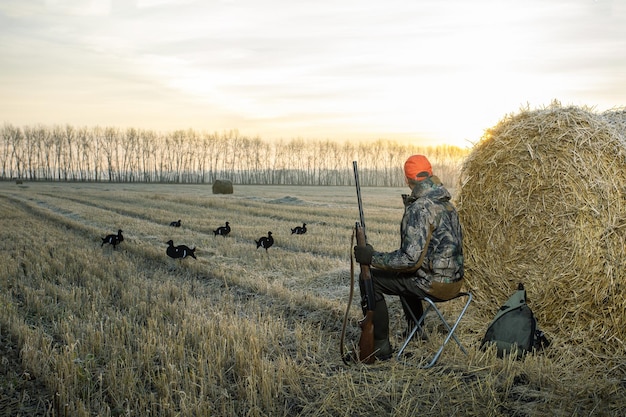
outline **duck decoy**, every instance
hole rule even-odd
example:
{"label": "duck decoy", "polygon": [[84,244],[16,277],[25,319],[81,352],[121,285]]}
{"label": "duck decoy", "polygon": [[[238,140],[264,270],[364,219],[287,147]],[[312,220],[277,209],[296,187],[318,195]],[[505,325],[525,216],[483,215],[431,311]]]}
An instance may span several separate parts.
{"label": "duck decoy", "polygon": [[257,244],[257,250],[260,246],[266,250],[274,244],[274,240],[272,236],[272,232],[268,230],[268,235],[262,237],[258,239],[260,240],[255,240],[256,246]]}
{"label": "duck decoy", "polygon": [[166,250],[166,254],[170,257],[174,259],[184,259],[189,256],[196,259],[195,252],[196,248],[190,248],[186,245],[182,245],[174,246],[173,242],[174,241],[170,240],[167,242],[168,246]]}
{"label": "duck decoy", "polygon": [[294,234],[305,234],[307,230],[306,225],[304,222],[302,226],[296,226],[296,227],[291,229],[291,233]]}
{"label": "duck decoy", "polygon": [[214,230],[213,229],[214,236],[220,235],[224,237],[225,237],[230,233],[231,229],[229,222],[225,222],[225,226],[221,226]]}
{"label": "duck decoy", "polygon": [[101,247],[106,243],[112,245],[114,249],[115,249],[117,245],[121,243],[124,239],[121,228],[120,230],[119,228],[117,234],[110,234],[100,239],[102,239]]}

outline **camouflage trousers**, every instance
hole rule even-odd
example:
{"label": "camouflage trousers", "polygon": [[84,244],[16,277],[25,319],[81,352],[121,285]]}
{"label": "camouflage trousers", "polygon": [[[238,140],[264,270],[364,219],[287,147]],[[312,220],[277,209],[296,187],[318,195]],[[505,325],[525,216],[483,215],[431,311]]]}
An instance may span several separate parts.
{"label": "camouflage trousers", "polygon": [[[370,269],[375,293],[376,305],[374,312],[374,339],[380,341],[389,339],[389,315],[387,306],[384,295],[393,295],[398,296],[404,299],[415,317],[419,319],[423,313],[422,299],[427,295],[421,288],[417,286],[414,275],[400,273],[372,268]],[[412,327],[413,321],[407,308],[403,303],[402,305],[408,325]],[[363,294],[363,288],[361,292]]]}

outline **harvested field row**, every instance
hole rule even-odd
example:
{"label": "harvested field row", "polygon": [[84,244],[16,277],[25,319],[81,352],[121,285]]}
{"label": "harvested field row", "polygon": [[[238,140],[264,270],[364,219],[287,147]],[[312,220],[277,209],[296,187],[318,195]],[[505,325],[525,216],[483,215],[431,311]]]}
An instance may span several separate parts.
{"label": "harvested field row", "polygon": [[[482,312],[472,305],[458,335],[470,352],[466,357],[452,343],[432,370],[417,369],[421,356],[432,350],[441,337],[436,327],[428,325],[430,341],[410,344],[411,358],[405,361],[394,360],[370,366],[345,366],[339,356],[339,332],[348,295],[351,227],[358,215],[355,207],[333,207],[333,193],[339,201],[356,200],[352,188],[310,189],[250,187],[244,194],[265,206],[289,213],[301,205],[275,204],[284,196],[294,196],[316,206],[320,220],[327,215],[341,229],[319,223],[303,236],[285,236],[267,252],[255,249],[252,232],[264,232],[251,226],[226,239],[210,234],[211,211],[186,223],[179,230],[166,225],[178,215],[167,216],[168,209],[196,210],[193,198],[178,206],[176,186],[129,187],[91,184],[88,192],[72,184],[54,184],[58,192],[50,192],[49,184],[16,185],[0,183],[0,211],[9,227],[0,230],[0,335],[10,342],[0,353],[19,352],[20,370],[0,375],[3,398],[18,399],[30,388],[29,395],[40,399],[34,404],[10,400],[10,415],[160,415],[244,415],[255,416],[424,415],[511,416],[594,414],[615,416],[625,411],[624,370],[593,356],[585,357],[556,343],[554,349],[521,361],[496,359],[493,351],[482,352],[476,348],[488,323],[483,318],[496,312]],[[376,247],[395,245],[402,208],[398,195],[382,189],[364,189],[365,207],[386,209],[377,222],[367,217],[369,238]],[[170,236],[199,245],[199,259],[176,262],[166,257],[164,239]],[[129,237],[116,250],[100,246],[100,236],[128,225]],[[390,301],[392,335],[404,330],[398,301]],[[348,340],[357,341],[360,310],[353,304]],[[260,219],[250,214],[250,207],[229,206],[228,212],[236,219]],[[296,225],[286,216],[271,220],[282,231]],[[162,207],[146,196],[155,194],[172,206]],[[125,201],[122,208],[114,206],[118,196]],[[239,197],[235,195],[206,198],[229,199]]]}

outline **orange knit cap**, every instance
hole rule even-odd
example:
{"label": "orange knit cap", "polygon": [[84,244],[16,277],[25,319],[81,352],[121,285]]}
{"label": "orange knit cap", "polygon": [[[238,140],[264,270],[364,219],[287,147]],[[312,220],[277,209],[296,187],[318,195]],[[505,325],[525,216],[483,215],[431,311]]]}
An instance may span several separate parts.
{"label": "orange knit cap", "polygon": [[413,155],[407,159],[404,165],[405,176],[409,179],[413,179],[419,181],[423,180],[433,175],[432,170],[431,164],[425,156],[421,155]]}

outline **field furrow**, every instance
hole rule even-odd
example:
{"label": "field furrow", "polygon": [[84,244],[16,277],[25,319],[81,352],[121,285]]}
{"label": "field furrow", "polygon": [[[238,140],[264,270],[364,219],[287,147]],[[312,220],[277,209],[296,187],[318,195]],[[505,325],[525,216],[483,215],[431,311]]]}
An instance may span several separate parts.
{"label": "field furrow", "polygon": [[[613,415],[623,410],[623,385],[598,364],[590,365],[597,376],[591,385],[576,378],[577,365],[567,356],[535,356],[521,362],[510,359],[500,360],[476,348],[485,327],[485,314],[471,309],[458,334],[470,352],[467,357],[451,344],[435,369],[419,370],[420,356],[434,350],[441,338],[437,327],[429,326],[430,341],[410,344],[411,359],[372,365],[344,365],[339,355],[339,337],[350,285],[351,228],[358,217],[354,192],[350,187],[240,187],[234,195],[211,195],[206,187],[108,184],[30,184],[19,187],[0,183],[0,212],[4,227],[0,229],[0,331],[3,363],[11,366],[0,373],[1,404],[9,415],[85,416],[191,416],[218,415],[277,416],[414,415],[417,410],[426,415],[574,415],[585,409],[586,414]],[[402,209],[397,190],[373,190],[365,194],[368,236],[376,248],[394,250]],[[197,259],[172,260],[165,255],[166,240],[197,247]],[[398,301],[389,298],[393,343],[398,346],[403,325]],[[347,348],[359,339],[357,321],[362,315],[356,298],[349,313]],[[115,249],[102,243],[103,236],[120,228],[126,239]],[[277,242],[268,251],[257,249],[254,240],[272,230]],[[211,233],[226,220],[234,226],[226,239]],[[306,222],[309,231],[304,235],[292,235],[289,229]],[[575,404],[571,392],[591,392]],[[168,223],[181,218],[183,227],[173,229]]]}
{"label": "field furrow", "polygon": [[[20,343],[36,343],[32,353],[23,355],[34,369],[40,369],[41,356],[48,357],[45,368],[34,377],[41,379],[64,399],[75,398],[69,403],[72,410],[93,407],[93,393],[82,392],[83,379],[60,383],[50,378],[53,373],[86,374],[85,378],[110,375],[110,381],[99,380],[100,402],[117,403],[131,392],[117,391],[127,384],[125,390],[137,390],[141,380],[142,389],[154,390],[167,381],[157,381],[152,369],[169,365],[152,363],[161,351],[176,350],[179,341],[187,346],[173,353],[188,361],[190,356],[210,357],[216,349],[231,370],[236,358],[222,346],[223,332],[231,334],[243,354],[248,350],[252,361],[265,355],[276,356],[293,354],[289,361],[302,362],[296,344],[303,345],[296,333],[320,333],[312,341],[326,341],[338,328],[338,311],[318,315],[325,302],[267,281],[244,268],[236,268],[214,274],[198,265],[173,264],[166,259],[158,260],[155,253],[139,249],[116,249],[101,248],[90,241],[89,226],[80,226],[71,209],[61,213],[38,201],[33,206],[17,199],[3,200],[3,213],[19,213],[14,221],[27,227],[12,235],[12,256],[20,260],[13,271],[8,271],[4,304],[13,306],[22,323],[9,325],[20,334],[20,327],[31,329]],[[142,362],[141,370],[118,369],[121,356],[123,364]],[[203,334],[221,346],[207,347]],[[241,395],[224,388],[228,397]],[[54,408],[62,413],[61,404],[54,400]],[[305,351],[316,351],[319,346],[309,346]],[[249,338],[255,348],[245,348]],[[119,378],[126,380],[122,385],[116,383]],[[181,332],[192,336],[181,337]],[[239,278],[246,271],[247,277]]]}

